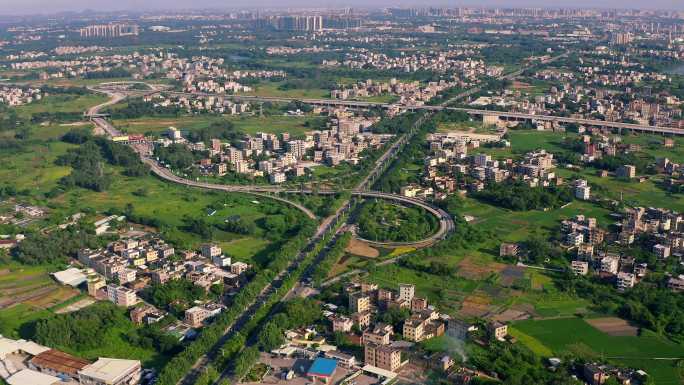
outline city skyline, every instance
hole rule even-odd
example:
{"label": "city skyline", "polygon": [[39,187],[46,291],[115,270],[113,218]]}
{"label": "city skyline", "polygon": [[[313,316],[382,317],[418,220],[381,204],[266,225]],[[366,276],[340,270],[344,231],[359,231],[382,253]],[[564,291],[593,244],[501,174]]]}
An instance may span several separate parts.
{"label": "city skyline", "polygon": [[623,1],[609,0],[594,1],[586,0],[570,1],[564,0],[557,2],[550,6],[548,2],[537,0],[486,0],[480,1],[466,0],[452,1],[436,0],[425,2],[410,0],[391,1],[387,0],[376,0],[370,3],[366,1],[354,0],[332,0],[322,1],[300,0],[290,0],[286,2],[271,0],[248,1],[240,0],[227,2],[216,0],[199,0],[191,3],[176,1],[147,0],[143,6],[138,2],[133,0],[123,0],[113,3],[100,0],[89,1],[81,0],[57,0],[53,1],[37,0],[30,0],[19,2],[15,0],[0,0],[1,11],[0,15],[45,14],[64,12],[79,12],[87,10],[118,11],[129,11],[138,10],[142,11],[161,10],[202,9],[230,9],[247,7],[252,8],[265,7],[272,8],[305,7],[332,8],[355,7],[367,8],[380,7],[426,7],[430,6],[449,7],[505,7],[509,8],[526,7],[553,8],[588,8],[641,9],[684,10],[684,3],[679,3],[669,0],[627,0]]}

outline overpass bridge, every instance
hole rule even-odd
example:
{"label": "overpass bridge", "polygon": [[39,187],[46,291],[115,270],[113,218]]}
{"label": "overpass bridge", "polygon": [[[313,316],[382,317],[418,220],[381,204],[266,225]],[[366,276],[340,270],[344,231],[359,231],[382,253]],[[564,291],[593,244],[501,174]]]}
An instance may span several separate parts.
{"label": "overpass bridge", "polygon": [[[194,96],[209,97],[220,97],[240,102],[262,102],[285,103],[297,101],[307,104],[324,107],[342,107],[366,109],[374,108],[389,109],[401,109],[411,111],[427,111],[431,112],[448,111],[457,111],[464,112],[472,116],[488,116],[514,120],[531,120],[541,122],[563,123],[567,124],[571,123],[588,126],[647,133],[684,136],[684,129],[669,127],[626,123],[592,119],[559,116],[553,115],[542,115],[472,108],[456,107],[448,107],[449,100],[441,105],[406,105],[353,100],[319,99],[253,96],[247,95],[233,95],[197,92],[193,93],[168,91],[164,93],[171,95],[190,97]],[[475,91],[469,90],[470,94]]]}

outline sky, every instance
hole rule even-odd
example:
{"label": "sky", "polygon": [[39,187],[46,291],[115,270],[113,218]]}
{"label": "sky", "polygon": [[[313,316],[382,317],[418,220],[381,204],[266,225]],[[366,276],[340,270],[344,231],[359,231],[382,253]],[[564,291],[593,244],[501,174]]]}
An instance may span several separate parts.
{"label": "sky", "polygon": [[504,7],[576,7],[669,9],[684,10],[684,0],[0,0],[0,14],[12,15],[21,14],[50,13],[66,11],[81,11],[87,9],[93,9],[109,11],[126,10],[154,10],[200,8],[268,7],[355,7],[418,6],[471,6]]}

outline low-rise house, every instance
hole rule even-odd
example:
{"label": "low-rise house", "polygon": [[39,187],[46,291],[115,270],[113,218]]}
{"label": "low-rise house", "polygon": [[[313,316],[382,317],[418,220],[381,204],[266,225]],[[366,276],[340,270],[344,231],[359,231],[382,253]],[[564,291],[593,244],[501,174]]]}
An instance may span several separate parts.
{"label": "low-rise house", "polygon": [[492,337],[500,341],[504,341],[506,336],[508,335],[508,332],[507,325],[498,321],[493,321],[488,324],[488,328],[490,332]]}
{"label": "low-rise house", "polygon": [[81,385],[130,385],[139,384],[141,377],[141,363],[137,360],[132,360],[108,358],[99,358],[96,362],[79,371],[78,378]]}
{"label": "low-rise house", "polygon": [[501,243],[499,253],[501,257],[507,256],[517,256],[519,249],[518,245],[514,243]]}
{"label": "low-rise house", "polygon": [[680,292],[684,291],[684,275],[681,275],[677,277],[672,277],[668,279],[668,283],[667,284],[668,288],[674,292]]}

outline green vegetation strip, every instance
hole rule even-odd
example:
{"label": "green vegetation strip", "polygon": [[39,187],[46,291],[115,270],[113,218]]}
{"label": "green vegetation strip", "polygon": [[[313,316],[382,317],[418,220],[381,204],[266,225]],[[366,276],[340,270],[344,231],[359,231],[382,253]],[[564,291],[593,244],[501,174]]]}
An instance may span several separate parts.
{"label": "green vegetation strip", "polygon": [[277,276],[277,272],[284,270],[288,265],[290,260],[303,249],[314,232],[315,227],[312,223],[300,230],[299,234],[284,244],[282,248],[273,253],[274,257],[266,269],[258,273],[251,282],[244,287],[234,298],[232,306],[224,312],[209,326],[203,329],[199,337],[184,350],[172,359],[161,371],[157,385],[175,385],[192,367],[199,358],[211,350],[225,333],[226,329],[242,314],[244,310],[252,304],[267,285]]}
{"label": "green vegetation strip", "polygon": [[[281,302],[286,294],[292,289],[314,262],[315,258],[334,237],[336,230],[347,219],[343,215],[335,226],[329,229],[325,236],[316,244],[313,250],[307,253],[304,259],[298,266],[296,270],[285,279],[277,291],[273,293],[257,311],[239,333],[232,336],[221,348],[222,355],[213,362],[211,366],[231,371],[234,378],[241,379],[247,375],[254,364],[259,360],[259,349],[256,344],[245,348],[246,337],[259,328],[260,331],[264,329],[259,327],[273,311],[276,305]],[[344,245],[350,240],[346,233],[339,238],[324,260],[335,259],[336,251],[339,245]],[[206,385],[214,383],[219,377],[212,377],[209,373],[205,373],[195,381],[194,385]]]}

